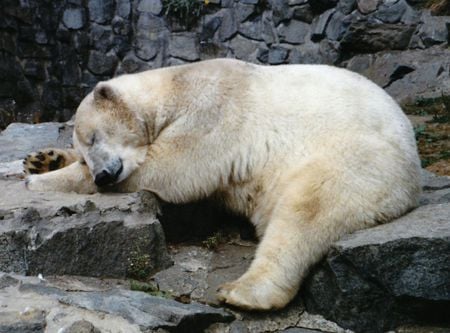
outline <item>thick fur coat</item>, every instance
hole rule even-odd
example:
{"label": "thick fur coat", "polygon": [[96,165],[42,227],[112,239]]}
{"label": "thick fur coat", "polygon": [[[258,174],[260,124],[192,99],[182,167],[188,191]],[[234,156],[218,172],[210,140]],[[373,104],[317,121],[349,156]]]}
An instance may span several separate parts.
{"label": "thick fur coat", "polygon": [[295,65],[264,67],[233,60],[219,59],[123,76],[101,83],[81,103],[76,116],[74,136],[76,154],[60,152],[70,163],[59,170],[27,177],[28,189],[39,191],[76,191],[82,193],[93,193],[101,186],[112,186],[119,191],[147,190],[156,193],[163,200],[176,203],[188,202],[213,195],[234,211],[246,215],[255,226],[261,241],[254,260],[247,272],[237,280],[222,286],[218,295],[222,301],[242,308],[263,310],[283,307],[294,297],[309,268],[323,256],[333,242],[346,233],[392,220],[416,206],[420,190],[420,165],[411,124],[396,103],[378,86],[361,76],[343,69],[320,65]]}

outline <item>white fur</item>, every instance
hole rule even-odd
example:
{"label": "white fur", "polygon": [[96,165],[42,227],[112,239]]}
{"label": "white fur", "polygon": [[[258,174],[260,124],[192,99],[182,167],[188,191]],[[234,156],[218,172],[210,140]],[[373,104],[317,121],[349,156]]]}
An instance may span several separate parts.
{"label": "white fur", "polygon": [[[145,189],[157,193],[162,199],[172,202],[186,202],[213,195],[232,209],[248,216],[257,229],[261,242],[251,267],[240,279],[222,287],[218,295],[223,302],[250,309],[269,309],[283,307],[296,293],[309,267],[325,253],[331,244],[343,234],[391,220],[416,206],[420,190],[419,181],[420,165],[411,125],[397,104],[382,89],[361,76],[343,69],[318,65],[295,65],[271,67],[256,66],[233,60],[213,60],[190,65],[157,70],[118,77],[107,82],[132,112],[135,123],[132,131],[117,127],[113,136],[103,138],[111,151],[131,161],[124,181],[118,184],[119,190],[131,191]],[[88,96],[78,110],[76,123],[80,131],[95,118],[95,129],[101,132],[109,121],[107,113],[96,111],[92,96]],[[29,184],[30,188],[38,190],[72,190],[63,186],[46,186],[47,181],[35,176]],[[137,134],[143,140],[138,144],[122,145],[127,136]],[[87,148],[78,142],[82,156],[88,157]],[[92,189],[92,179],[86,179],[86,187]],[[145,160],[141,157],[144,144],[146,153]]]}

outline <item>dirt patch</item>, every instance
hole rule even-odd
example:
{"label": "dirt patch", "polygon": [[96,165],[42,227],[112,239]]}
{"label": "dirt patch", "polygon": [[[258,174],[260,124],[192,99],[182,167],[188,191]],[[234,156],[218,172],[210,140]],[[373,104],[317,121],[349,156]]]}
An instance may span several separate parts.
{"label": "dirt patch", "polygon": [[419,100],[413,105],[404,105],[403,109],[409,116],[414,126],[419,152],[423,167],[430,171],[440,175],[445,175],[450,176],[450,96],[443,96],[439,98]]}

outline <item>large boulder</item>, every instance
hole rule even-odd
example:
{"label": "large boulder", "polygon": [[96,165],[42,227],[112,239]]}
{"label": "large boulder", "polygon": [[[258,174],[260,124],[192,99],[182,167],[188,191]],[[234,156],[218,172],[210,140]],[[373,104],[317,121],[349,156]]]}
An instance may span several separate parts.
{"label": "large boulder", "polygon": [[145,192],[134,194],[108,194],[80,195],[73,193],[43,193],[27,191],[22,182],[0,180],[1,191],[0,196],[1,207],[0,212],[0,271],[35,275],[39,273],[48,274],[146,278],[149,274],[168,266],[171,262],[166,251],[165,239],[162,228],[156,217],[159,207],[153,195]]}
{"label": "large boulder", "polygon": [[450,189],[446,188],[448,202],[422,206],[408,214],[391,223],[351,234],[344,237],[334,245],[325,259],[311,273],[303,289],[307,308],[311,312],[318,313],[346,328],[359,332],[383,332],[397,327],[401,324],[422,322],[450,324],[450,256],[450,195]]}

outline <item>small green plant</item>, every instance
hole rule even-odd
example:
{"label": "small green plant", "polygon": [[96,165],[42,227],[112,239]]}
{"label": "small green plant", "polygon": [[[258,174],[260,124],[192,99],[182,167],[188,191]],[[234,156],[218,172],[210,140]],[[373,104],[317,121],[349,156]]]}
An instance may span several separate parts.
{"label": "small green plant", "polygon": [[440,114],[435,114],[433,118],[433,121],[439,123],[445,123],[450,122],[450,95],[446,95],[442,94],[441,99],[442,106],[442,110]]}
{"label": "small green plant", "polygon": [[217,232],[202,242],[202,244],[203,246],[210,250],[216,250],[221,243],[225,242],[225,237],[221,232]]}
{"label": "small green plant", "polygon": [[174,18],[184,25],[189,28],[195,24],[201,15],[203,11],[205,6],[209,3],[209,0],[163,0],[163,5],[165,17]]}
{"label": "small green plant", "polygon": [[415,127],[414,126],[414,131],[416,140],[417,140],[425,134],[426,126],[425,124],[422,124]]}
{"label": "small green plant", "polygon": [[151,283],[143,282],[134,280],[130,280],[130,289],[134,291],[139,291],[147,293],[153,296],[161,297],[162,298],[173,299],[173,297],[170,292],[168,292],[160,290],[158,286]]}
{"label": "small green plant", "polygon": [[132,251],[128,260],[128,269],[127,273],[128,277],[140,280],[145,280],[151,273],[153,268],[151,264],[151,257],[149,253],[144,253],[138,249],[136,251]]}

